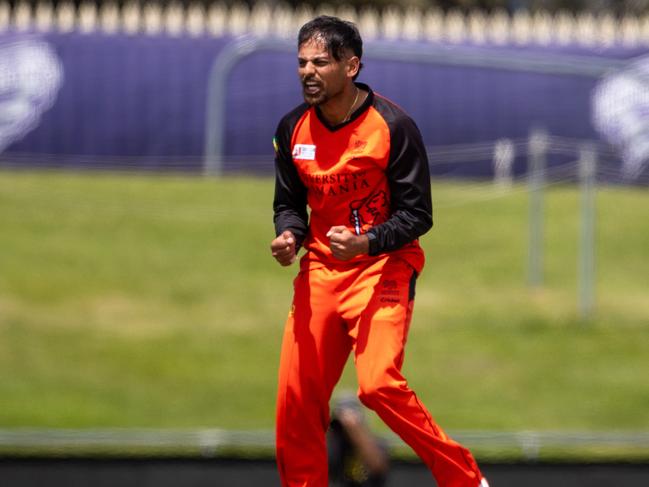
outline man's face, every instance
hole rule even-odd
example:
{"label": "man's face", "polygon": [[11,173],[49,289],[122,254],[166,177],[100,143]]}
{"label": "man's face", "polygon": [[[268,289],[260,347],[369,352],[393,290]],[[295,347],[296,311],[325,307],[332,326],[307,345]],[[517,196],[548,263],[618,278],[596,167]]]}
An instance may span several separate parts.
{"label": "man's face", "polygon": [[298,72],[302,84],[304,101],[311,105],[319,105],[325,103],[342,92],[350,75],[350,58],[343,59],[337,61],[321,42],[316,37],[299,46],[298,53],[298,61],[299,65]]}

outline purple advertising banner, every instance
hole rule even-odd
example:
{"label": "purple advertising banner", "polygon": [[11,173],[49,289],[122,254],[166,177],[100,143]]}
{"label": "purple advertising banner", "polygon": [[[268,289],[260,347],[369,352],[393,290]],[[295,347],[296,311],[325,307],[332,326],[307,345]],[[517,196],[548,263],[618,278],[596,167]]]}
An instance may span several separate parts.
{"label": "purple advertising banner", "polygon": [[[230,38],[84,34],[6,34],[0,34],[0,150],[3,163],[98,167],[201,170],[209,131],[223,130],[225,170],[272,171],[272,138],[278,119],[301,101],[295,53],[259,50],[241,58],[228,72],[223,110],[224,127],[209,127],[207,103],[211,89],[210,74],[221,53],[237,39]],[[641,171],[649,158],[649,87],[649,58],[644,51],[618,48],[455,46],[434,44],[393,42],[413,52],[436,55],[426,62],[367,56],[359,79],[402,106],[416,121],[429,148],[487,143],[503,139],[525,140],[533,127],[541,127],[551,135],[574,139],[592,139],[616,145],[629,170]],[[461,164],[462,160],[432,167],[439,174],[484,176],[491,174],[490,162]],[[366,53],[382,49],[387,43],[368,43]],[[526,163],[519,156],[516,166]]]}
{"label": "purple advertising banner", "polygon": [[[8,154],[27,155],[30,163],[38,163],[38,154],[45,163],[53,160],[65,165],[81,165],[104,164],[164,167],[166,161],[186,162],[189,166],[200,165],[200,156],[203,150],[207,81],[211,65],[221,49],[228,42],[227,38],[180,38],[118,35],[49,34],[45,35],[0,36],[0,70],[5,72],[3,78],[9,78],[12,72],[20,73],[22,66],[29,65],[23,78],[28,79],[36,75],[50,85],[48,103],[27,101],[30,107],[22,112],[39,112],[39,121],[28,131],[15,131],[3,148]],[[5,86],[0,99],[13,104],[12,98],[34,100],[31,93],[20,93],[24,80],[17,79],[15,88]]]}

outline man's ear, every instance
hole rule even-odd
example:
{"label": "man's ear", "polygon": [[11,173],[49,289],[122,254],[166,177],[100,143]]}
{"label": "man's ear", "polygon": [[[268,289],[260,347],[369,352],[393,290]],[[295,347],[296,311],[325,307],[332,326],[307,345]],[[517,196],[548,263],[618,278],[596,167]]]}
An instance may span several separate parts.
{"label": "man's ear", "polygon": [[348,59],[347,64],[347,76],[351,78],[352,78],[357,75],[360,69],[360,60],[357,56],[353,56]]}

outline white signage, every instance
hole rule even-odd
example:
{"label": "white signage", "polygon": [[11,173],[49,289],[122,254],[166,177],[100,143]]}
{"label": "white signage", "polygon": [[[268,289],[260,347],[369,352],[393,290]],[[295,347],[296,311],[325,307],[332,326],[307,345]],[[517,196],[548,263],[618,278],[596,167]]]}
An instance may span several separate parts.
{"label": "white signage", "polygon": [[56,54],[49,44],[41,40],[27,38],[8,41],[4,40],[0,41],[0,153],[4,151],[10,144],[20,139],[37,126],[43,113],[53,105],[63,80],[63,68]]}
{"label": "white signage", "polygon": [[649,55],[639,59],[631,64],[625,69],[606,76],[598,85],[593,93],[593,122],[597,130],[612,144],[619,150],[623,159],[623,176],[628,180],[636,180],[649,164]]}

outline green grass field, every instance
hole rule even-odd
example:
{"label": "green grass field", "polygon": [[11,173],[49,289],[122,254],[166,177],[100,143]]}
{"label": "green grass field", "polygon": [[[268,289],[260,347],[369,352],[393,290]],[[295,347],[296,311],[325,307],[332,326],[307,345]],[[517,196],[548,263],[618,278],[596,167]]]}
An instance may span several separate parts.
{"label": "green grass field", "polygon": [[[99,173],[1,171],[0,182],[0,428],[212,427],[242,429],[272,428],[280,335],[291,297],[291,281],[297,268],[280,268],[269,255],[268,245],[272,237],[272,179],[126,175]],[[527,287],[528,194],[522,186],[501,194],[487,184],[464,184],[434,181],[435,227],[422,240],[429,261],[418,283],[416,307],[404,367],[409,382],[443,427],[450,430],[548,430],[629,431],[646,430],[649,423],[649,192],[643,189],[600,187],[597,199],[597,302],[593,319],[583,323],[578,316],[577,269],[579,196],[572,186],[550,187],[546,199],[545,285],[536,291]],[[340,388],[355,389],[353,369],[348,367]]]}

